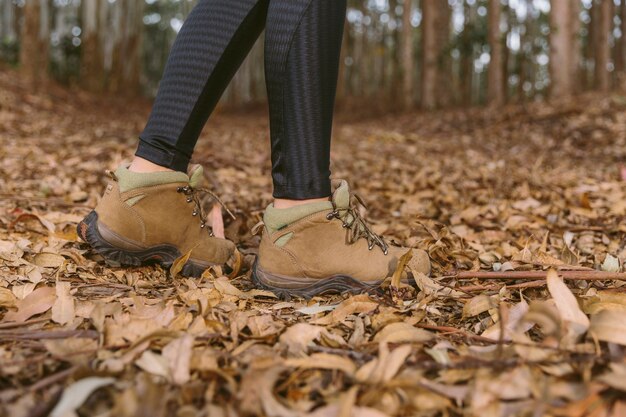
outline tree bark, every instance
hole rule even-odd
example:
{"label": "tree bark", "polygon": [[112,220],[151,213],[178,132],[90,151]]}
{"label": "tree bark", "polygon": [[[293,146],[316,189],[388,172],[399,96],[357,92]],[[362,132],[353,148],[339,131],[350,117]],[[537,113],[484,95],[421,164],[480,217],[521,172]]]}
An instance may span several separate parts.
{"label": "tree bark", "polygon": [[49,32],[48,15],[48,5],[46,0],[32,0],[25,2],[23,9],[24,22],[22,28],[21,35],[20,66],[26,82],[31,88],[36,89],[42,86],[47,80]]}
{"label": "tree bark", "polygon": [[550,58],[551,96],[556,98],[568,96],[572,94],[573,87],[572,70],[572,51],[574,47],[574,40],[571,23],[571,0],[552,0],[551,4],[550,21],[551,26],[550,39]]}
{"label": "tree bark", "polygon": [[582,90],[581,87],[582,76],[581,71],[581,65],[583,61],[582,43],[580,35],[581,25],[580,13],[581,11],[581,3],[576,1],[571,3],[570,10],[570,23],[569,25],[572,42],[570,66],[570,77],[572,81],[572,85],[571,90],[573,94],[579,93]]}
{"label": "tree bark", "polygon": [[488,103],[492,105],[502,105],[505,100],[504,79],[503,54],[502,35],[500,30],[501,14],[501,4],[500,0],[489,0],[488,9],[488,40],[490,48],[490,59],[488,71]]}
{"label": "tree bark", "polygon": [[101,92],[103,88],[103,66],[102,51],[99,33],[99,16],[100,8],[97,0],[83,0],[81,4],[82,32],[81,52],[80,81],[81,86],[86,90],[92,92]]}
{"label": "tree bark", "polygon": [[601,91],[608,91],[610,88],[610,75],[608,67],[610,56],[610,52],[609,35],[612,28],[613,4],[612,0],[601,0],[598,4],[599,8],[596,7],[596,13],[594,17],[598,16],[597,27],[597,35],[595,47],[595,71],[596,87]]}
{"label": "tree bark", "polygon": [[614,54],[615,68],[617,79],[619,87],[623,89],[626,79],[626,1],[621,0],[618,13],[620,21],[620,28],[621,36],[616,42]]}
{"label": "tree bark", "polygon": [[422,0],[422,61],[423,65],[422,78],[422,98],[421,102],[423,107],[427,109],[435,108],[438,104],[436,95],[438,78],[437,73],[438,69],[439,47],[436,34],[440,2],[437,0]]}
{"label": "tree bark", "polygon": [[409,109],[413,107],[414,103],[414,76],[415,68],[413,42],[413,28],[411,24],[412,6],[413,0],[404,0],[404,4],[402,22],[402,36],[401,41],[402,55],[402,66],[403,78],[402,89],[403,105],[405,109]]}
{"label": "tree bark", "polygon": [[452,80],[452,61],[450,55],[444,53],[447,49],[450,42],[451,28],[452,10],[448,3],[444,1],[444,5],[439,8],[437,16],[436,29],[437,63],[436,106],[443,107],[450,105],[451,101],[451,92],[449,80]]}

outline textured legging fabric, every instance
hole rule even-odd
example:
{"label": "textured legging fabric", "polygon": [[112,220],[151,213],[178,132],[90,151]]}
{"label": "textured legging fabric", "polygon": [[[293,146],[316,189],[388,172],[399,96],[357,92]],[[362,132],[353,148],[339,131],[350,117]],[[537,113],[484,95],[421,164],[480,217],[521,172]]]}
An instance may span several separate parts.
{"label": "textured legging fabric", "polygon": [[181,171],[186,170],[200,132],[230,81],[264,28],[266,29],[265,46],[265,70],[270,113],[271,154],[274,197],[299,200],[330,196],[330,141],[341,45],[347,0],[200,0],[186,19],[173,45],[147,125],[141,135],[136,155],[160,165]]}

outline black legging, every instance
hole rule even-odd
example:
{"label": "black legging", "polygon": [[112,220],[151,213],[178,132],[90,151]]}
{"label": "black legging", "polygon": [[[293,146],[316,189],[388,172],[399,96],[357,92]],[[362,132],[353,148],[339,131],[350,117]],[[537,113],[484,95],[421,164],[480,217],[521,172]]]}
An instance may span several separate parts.
{"label": "black legging", "polygon": [[262,31],[266,26],[265,53],[265,66],[270,115],[273,192],[275,198],[306,199],[330,196],[330,139],[344,21],[346,10],[346,0],[201,0],[187,18],[173,45],[150,117],[142,134],[136,155],[162,166],[181,171],[186,170],[200,132],[227,86]]}

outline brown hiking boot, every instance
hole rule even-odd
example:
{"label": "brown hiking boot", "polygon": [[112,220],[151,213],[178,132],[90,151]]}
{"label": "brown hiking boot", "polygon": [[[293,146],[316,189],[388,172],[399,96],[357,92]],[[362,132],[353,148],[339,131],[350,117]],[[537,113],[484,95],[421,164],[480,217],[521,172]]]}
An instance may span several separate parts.
{"label": "brown hiking boot", "polygon": [[233,242],[213,236],[211,229],[206,223],[206,218],[200,198],[202,192],[211,192],[196,187],[203,177],[201,166],[193,166],[190,177],[180,172],[164,172],[144,174],[133,173],[122,167],[110,174],[112,179],[107,186],[103,197],[95,209],[77,227],[78,235],[103,257],[109,266],[136,266],[157,263],[168,269],[175,260],[191,251],[191,255],[181,271],[184,276],[200,276],[204,270],[213,265],[225,266],[226,273],[234,274],[239,267],[239,254]]}
{"label": "brown hiking boot", "polygon": [[[342,180],[337,182],[331,201],[311,204],[307,213],[304,205],[290,210],[301,210],[290,219],[272,206],[268,207],[264,219],[264,231],[259,250],[259,255],[252,273],[252,280],[259,286],[285,297],[294,295],[307,298],[327,292],[370,292],[379,288],[386,278],[393,275],[400,259],[409,249],[390,245],[372,231],[360,214],[354,200],[361,202],[360,197],[351,195],[347,182]],[[411,264],[415,271],[428,275],[430,271],[430,261],[426,251],[414,249]],[[403,279],[408,281],[411,272],[403,272]]]}

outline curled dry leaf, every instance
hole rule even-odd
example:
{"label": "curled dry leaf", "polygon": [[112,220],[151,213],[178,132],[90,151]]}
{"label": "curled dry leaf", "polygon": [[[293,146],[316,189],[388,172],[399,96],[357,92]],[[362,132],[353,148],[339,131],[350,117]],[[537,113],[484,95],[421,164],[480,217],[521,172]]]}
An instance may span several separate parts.
{"label": "curled dry leaf", "polygon": [[89,377],[80,380],[74,383],[65,389],[61,398],[55,407],[50,413],[50,417],[65,417],[75,415],[74,413],[85,401],[93,392],[103,387],[113,384],[115,380],[114,378],[96,377]]}
{"label": "curled dry leaf", "polygon": [[370,300],[370,298],[365,294],[354,296],[347,299],[338,306],[335,310],[323,317],[311,321],[311,323],[321,325],[326,325],[340,323],[347,317],[353,314],[370,313],[377,309],[379,305],[375,302]]}
{"label": "curled dry leaf", "polygon": [[287,348],[288,352],[293,355],[301,355],[305,353],[309,345],[327,331],[323,326],[317,326],[305,323],[298,323],[288,328],[280,337],[279,340],[282,345]]}
{"label": "curled dry leaf", "polygon": [[184,266],[188,261],[190,257],[193,250],[194,249],[190,249],[187,253],[183,254],[175,260],[172,264],[170,268],[170,276],[173,278],[177,278]]}
{"label": "curled dry leaf", "polygon": [[405,322],[396,322],[386,325],[383,329],[378,332],[374,338],[374,341],[378,342],[393,343],[424,343],[433,340],[434,334],[426,330],[414,326]]}
{"label": "curled dry leaf", "polygon": [[488,310],[493,308],[497,308],[498,304],[496,298],[481,294],[474,297],[464,304],[463,309],[463,317],[473,317],[478,315]]}
{"label": "curled dry leaf", "polygon": [[554,301],[563,321],[567,327],[568,335],[575,340],[586,332],[589,327],[589,319],[582,311],[579,306],[577,300],[571,291],[555,271],[551,269],[547,274],[547,283],[548,289]]}
{"label": "curled dry leaf", "polygon": [[13,293],[9,290],[5,288],[0,287],[0,307],[8,308],[12,308],[16,306],[17,299]]}
{"label": "curled dry leaf", "polygon": [[396,348],[390,352],[387,343],[381,342],[379,345],[379,356],[367,363],[358,370],[355,376],[357,380],[363,383],[377,384],[386,382],[392,379],[397,373],[411,352],[411,345],[403,345]]}
{"label": "curled dry leaf", "polygon": [[34,264],[41,267],[52,268],[57,268],[62,266],[65,261],[64,257],[58,254],[52,253],[44,252],[36,255],[33,260]]}
{"label": "curled dry leaf", "polygon": [[42,342],[46,349],[55,357],[61,360],[69,362],[73,364],[82,364],[84,365],[89,358],[95,356],[98,346],[98,341],[90,338],[74,337],[75,338],[61,339],[57,339],[43,340]]}
{"label": "curled dry leaf", "polygon": [[340,370],[346,374],[352,376],[356,370],[356,365],[349,359],[336,355],[324,353],[315,353],[308,357],[298,358],[290,358],[285,361],[286,366],[308,369]]}
{"label": "curled dry leaf", "polygon": [[614,310],[603,310],[591,317],[590,332],[601,341],[610,342],[626,346],[626,320],[623,312]]}
{"label": "curled dry leaf", "polygon": [[168,362],[170,376],[173,383],[177,385],[182,385],[190,380],[190,365],[192,354],[192,350],[194,342],[194,337],[189,334],[184,334],[183,336],[170,342],[163,348],[162,355]]}
{"label": "curled dry leaf", "polygon": [[408,250],[405,254],[401,256],[397,266],[392,276],[391,283],[393,287],[399,288],[400,286],[402,276],[408,263],[413,257],[413,250]]}
{"label": "curled dry leaf", "polygon": [[141,357],[135,362],[137,366],[149,373],[167,378],[169,377],[170,373],[170,369],[168,360],[161,355],[151,351],[147,350],[142,353]]}

